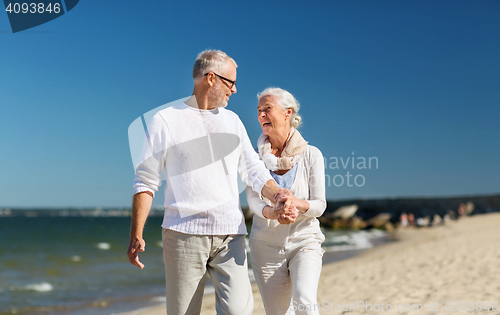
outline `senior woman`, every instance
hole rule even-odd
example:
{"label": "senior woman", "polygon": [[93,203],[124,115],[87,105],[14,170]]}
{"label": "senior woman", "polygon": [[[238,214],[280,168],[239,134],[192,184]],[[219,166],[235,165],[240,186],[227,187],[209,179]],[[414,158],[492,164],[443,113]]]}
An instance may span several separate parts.
{"label": "senior woman", "polygon": [[322,153],[315,147],[307,144],[297,129],[301,119],[298,115],[299,104],[292,94],[280,88],[267,88],[258,95],[258,120],[263,131],[257,143],[259,155],[281,189],[279,195],[288,194],[299,213],[294,222],[290,224],[281,224],[277,221],[268,219],[273,203],[247,188],[246,191],[249,207],[254,212],[253,223],[250,236],[250,256],[252,268],[268,315],[299,314],[319,314],[317,302],[317,290],[322,264],[323,249],[321,245],[325,238],[321,231],[317,217],[321,216],[326,208],[325,190],[324,162]]}

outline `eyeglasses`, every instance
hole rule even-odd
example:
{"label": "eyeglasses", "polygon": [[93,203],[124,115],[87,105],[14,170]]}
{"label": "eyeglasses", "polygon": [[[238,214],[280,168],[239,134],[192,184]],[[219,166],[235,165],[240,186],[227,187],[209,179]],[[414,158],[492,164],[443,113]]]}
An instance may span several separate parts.
{"label": "eyeglasses", "polygon": [[[236,81],[231,80],[224,77],[212,71],[211,71],[212,73],[221,79],[226,81],[230,83],[229,88],[232,89],[236,82]],[[209,74],[211,72],[203,74],[205,75],[205,76]]]}

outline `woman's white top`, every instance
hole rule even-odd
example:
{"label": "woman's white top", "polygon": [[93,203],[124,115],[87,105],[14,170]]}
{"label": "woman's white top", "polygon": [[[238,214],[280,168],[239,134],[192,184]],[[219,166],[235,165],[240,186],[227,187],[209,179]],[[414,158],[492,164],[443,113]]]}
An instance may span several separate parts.
{"label": "woman's white top", "polygon": [[250,238],[254,240],[264,241],[271,244],[282,245],[295,238],[303,238],[308,235],[319,237],[324,240],[317,217],[321,216],[326,208],[324,159],[321,151],[314,146],[308,145],[306,151],[302,153],[298,163],[295,178],[290,190],[298,199],[306,200],[309,204],[309,210],[303,214],[300,213],[295,222],[287,225],[281,224],[276,220],[271,220],[265,219],[262,213],[263,208],[267,205],[273,205],[266,197],[262,197],[247,186],[246,193],[249,207],[255,214],[253,218],[253,223],[251,231]]}

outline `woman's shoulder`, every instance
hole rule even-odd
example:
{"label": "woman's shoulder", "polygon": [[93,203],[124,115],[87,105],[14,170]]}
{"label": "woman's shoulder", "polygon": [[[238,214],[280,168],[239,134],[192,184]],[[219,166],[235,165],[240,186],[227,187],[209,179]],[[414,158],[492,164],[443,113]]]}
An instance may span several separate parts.
{"label": "woman's shoulder", "polygon": [[312,167],[310,166],[315,165],[318,163],[324,163],[324,158],[322,153],[317,147],[308,144],[305,152],[304,153],[304,157],[302,161],[304,163],[306,167]]}
{"label": "woman's shoulder", "polygon": [[306,153],[309,157],[318,157],[322,159],[323,157],[322,153],[317,147],[308,144],[307,146]]}

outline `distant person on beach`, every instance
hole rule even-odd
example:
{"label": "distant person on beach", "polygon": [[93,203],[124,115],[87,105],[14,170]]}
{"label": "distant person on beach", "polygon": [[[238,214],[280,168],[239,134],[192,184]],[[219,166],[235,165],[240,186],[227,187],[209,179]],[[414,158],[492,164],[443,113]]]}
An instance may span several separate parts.
{"label": "distant person on beach", "polygon": [[288,196],[299,211],[297,219],[291,225],[282,225],[274,220],[269,220],[264,214],[272,209],[273,202],[267,198],[263,198],[248,186],[246,191],[249,208],[254,212],[253,223],[250,236],[250,255],[253,271],[268,315],[301,314],[320,314],[317,305],[317,291],[322,265],[322,258],[324,251],[321,246],[325,238],[321,231],[317,217],[321,216],[326,208],[324,163],[323,156],[319,149],[306,143],[297,128],[301,119],[298,115],[299,104],[292,94],[280,88],[268,88],[258,95],[258,120],[262,129],[262,133],[257,143],[259,154],[271,174],[281,188],[290,189],[286,191],[280,191],[279,196]]}
{"label": "distant person on beach", "polygon": [[236,114],[226,109],[229,98],[236,90],[236,62],[222,51],[210,50],[199,53],[193,68],[194,91],[191,98],[160,111],[151,120],[135,176],[130,245],[127,253],[132,264],[141,268],[145,267],[139,260],[138,253],[144,251],[143,229],[152,204],[154,194],[161,184],[161,172],[166,175],[165,200],[165,210],[162,234],[166,281],[167,315],[200,314],[204,289],[206,271],[210,275],[216,294],[216,313],[220,315],[242,315],[251,314],[253,310],[253,296],[248,274],[245,243],[246,226],[239,202],[237,174],[259,197],[260,193],[268,199],[276,201],[276,207],[268,207],[263,215],[267,218],[278,223],[289,224],[294,222],[299,213],[293,204],[294,196],[285,191],[278,195],[279,188],[253,148],[242,123]]}
{"label": "distant person on beach", "polygon": [[463,203],[462,202],[459,206],[459,207],[457,211],[460,217],[465,217],[467,212],[466,211],[466,205]]}
{"label": "distant person on beach", "polygon": [[401,226],[403,227],[407,227],[409,226],[408,215],[404,212],[403,212],[400,217]]}
{"label": "distant person on beach", "polygon": [[414,226],[414,217],[413,213],[410,212],[408,215],[408,222],[409,226]]}

